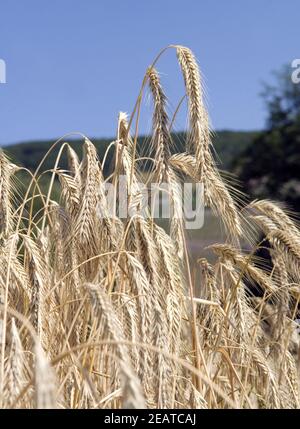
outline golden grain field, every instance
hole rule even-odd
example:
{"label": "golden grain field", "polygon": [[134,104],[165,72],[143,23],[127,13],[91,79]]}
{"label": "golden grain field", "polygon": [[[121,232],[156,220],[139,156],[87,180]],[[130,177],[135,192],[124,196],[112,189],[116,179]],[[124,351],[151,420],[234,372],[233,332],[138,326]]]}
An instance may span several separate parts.
{"label": "golden grain field", "polygon": [[[300,296],[300,232],[293,216],[272,201],[255,201],[250,203],[223,178],[214,161],[208,116],[203,98],[201,77],[196,60],[189,49],[181,46],[170,46],[176,52],[185,87],[189,123],[185,153],[173,153],[171,131],[174,117],[168,116],[166,105],[167,101],[155,67],[162,52],[147,70],[137,102],[132,115],[119,114],[116,139],[107,150],[114,150],[114,161],[108,177],[103,174],[105,159],[99,159],[91,141],[85,137],[82,160],[65,140],[58,141],[51,149],[61,148],[51,171],[46,194],[40,189],[39,181],[44,175],[42,162],[35,173],[26,172],[31,178],[30,186],[23,190],[18,176],[24,169],[11,163],[5,152],[0,151],[0,408],[299,408],[299,336],[297,319]],[[191,262],[183,220],[175,216],[171,217],[168,227],[164,229],[150,215],[122,218],[109,216],[103,182],[117,184],[121,175],[125,177],[129,192],[128,206],[137,209],[142,201],[137,183],[143,180],[170,184],[173,213],[177,211],[180,204],[175,185],[187,181],[203,184],[205,206],[212,210],[224,227],[226,239],[210,248],[217,258],[211,264],[199,253],[196,264]],[[152,132],[147,161],[152,164],[150,177],[145,178],[137,145],[138,122],[144,90],[149,90],[153,100]],[[267,264],[256,255],[257,247],[264,247],[268,243],[271,262]],[[61,192],[59,202],[52,198],[53,186],[58,180]],[[68,158],[68,170],[60,170],[60,158],[64,152]],[[265,238],[259,244],[256,240],[262,233]],[[245,241],[252,250],[243,251]]]}

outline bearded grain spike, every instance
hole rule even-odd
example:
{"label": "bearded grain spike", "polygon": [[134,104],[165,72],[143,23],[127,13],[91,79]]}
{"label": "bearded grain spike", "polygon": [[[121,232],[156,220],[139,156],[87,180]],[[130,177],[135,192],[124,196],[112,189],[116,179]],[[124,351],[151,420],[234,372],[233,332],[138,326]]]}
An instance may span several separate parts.
{"label": "bearded grain spike", "polygon": [[169,128],[169,120],[166,109],[166,97],[161,86],[158,74],[154,68],[149,68],[147,72],[149,80],[149,84],[154,102],[154,111],[152,124],[153,132],[151,147],[151,152],[155,153],[155,165],[152,180],[159,186],[163,183],[167,183],[167,198],[170,198],[173,210],[171,216],[170,228],[171,236],[174,241],[178,255],[181,259],[183,256],[184,243],[183,222],[182,197],[180,184],[175,172],[171,167],[169,160],[171,155],[172,140]]}
{"label": "bearded grain spike", "polygon": [[12,216],[12,200],[13,190],[11,184],[11,175],[14,169],[12,163],[11,165],[7,157],[0,148],[0,238],[2,234],[5,236],[11,232],[13,227]]}
{"label": "bearded grain spike", "polygon": [[210,133],[208,117],[202,96],[203,92],[202,88],[200,72],[195,58],[190,49],[181,46],[177,48],[177,56],[183,74],[188,98],[189,108],[189,120],[190,124],[189,143],[195,154],[196,162],[196,167],[199,173],[199,179],[201,183],[205,179],[204,177],[208,167],[207,162],[210,161],[209,147],[210,143]]}
{"label": "bearded grain spike", "polygon": [[211,143],[208,115],[203,100],[203,93],[200,72],[195,57],[189,49],[178,45],[177,50],[177,56],[183,75],[188,99],[189,113],[189,145],[188,150],[195,153],[195,179],[204,185],[204,195],[206,204],[211,207],[216,211],[225,225],[232,238],[236,241],[236,237],[240,236],[242,231],[240,219],[234,201],[222,180],[219,173],[216,168],[210,149]]}
{"label": "bearded grain spike", "polygon": [[126,339],[124,339],[121,326],[110,301],[106,293],[102,290],[100,285],[86,284],[85,286],[90,296],[94,311],[99,320],[103,315],[105,325],[113,340],[117,342],[116,348],[123,380],[123,404],[124,408],[145,408],[145,405],[142,390],[139,381],[134,372],[131,366],[128,351],[125,345],[121,343]]}
{"label": "bearded grain spike", "polygon": [[11,341],[10,350],[5,373],[5,377],[6,381],[5,386],[5,394],[7,398],[8,404],[11,406],[14,400],[20,392],[22,387],[23,387],[25,378],[24,373],[24,365],[25,357],[24,352],[18,330],[16,326],[15,320],[16,319],[12,318],[11,323]]}

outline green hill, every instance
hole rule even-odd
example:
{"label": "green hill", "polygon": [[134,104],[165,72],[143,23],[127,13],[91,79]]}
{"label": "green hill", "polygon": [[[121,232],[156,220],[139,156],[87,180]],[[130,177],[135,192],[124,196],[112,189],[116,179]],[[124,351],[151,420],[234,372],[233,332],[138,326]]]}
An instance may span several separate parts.
{"label": "green hill", "polygon": [[[250,132],[222,130],[214,133],[213,140],[216,154],[216,158],[221,168],[225,170],[231,170],[233,159],[244,151],[258,134],[257,132]],[[3,147],[8,155],[14,163],[21,165],[33,171],[34,171],[46,153],[54,142],[53,140],[43,141],[32,141],[5,146]],[[99,139],[91,139],[97,148],[100,159],[102,159],[107,148],[112,139]],[[42,169],[43,170],[52,169],[61,143],[57,148],[53,150],[47,158]],[[183,151],[185,135],[183,133],[173,134],[176,148],[174,151]],[[82,141],[78,140],[68,141],[76,151],[80,154]],[[139,146],[144,147],[150,139],[144,136],[139,138]],[[60,168],[66,168],[66,159],[63,157],[60,163]],[[108,166],[112,156],[113,152],[111,150],[108,155]]]}

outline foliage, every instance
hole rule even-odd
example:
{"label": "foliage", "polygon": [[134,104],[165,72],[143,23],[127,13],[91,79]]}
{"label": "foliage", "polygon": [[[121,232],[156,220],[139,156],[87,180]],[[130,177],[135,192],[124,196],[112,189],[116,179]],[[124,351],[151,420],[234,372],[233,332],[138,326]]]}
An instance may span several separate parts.
{"label": "foliage", "polygon": [[290,77],[290,72],[285,69],[280,73],[276,75],[276,86],[266,86],[263,95],[265,99],[268,111],[267,129],[258,136],[234,161],[235,171],[245,186],[246,192],[256,197],[268,197],[287,202],[295,210],[300,211],[300,89],[300,85],[293,84]]}

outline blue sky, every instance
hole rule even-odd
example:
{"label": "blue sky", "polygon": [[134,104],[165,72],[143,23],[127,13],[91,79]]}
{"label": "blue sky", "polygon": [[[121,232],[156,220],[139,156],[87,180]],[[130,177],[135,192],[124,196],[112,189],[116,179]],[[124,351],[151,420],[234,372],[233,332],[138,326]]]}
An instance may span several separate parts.
{"label": "blue sky", "polygon": [[[7,67],[7,84],[0,84],[0,144],[10,143],[32,139],[56,138],[73,131],[80,131],[90,136],[112,136],[115,132],[118,112],[132,110],[145,71],[160,49],[171,43],[189,46],[195,53],[205,77],[210,117],[214,129],[257,129],[264,126],[266,113],[259,95],[262,81],[270,81],[271,71],[300,57],[299,36],[300,0],[180,0],[124,0],[50,0],[2,0],[0,14],[0,58],[5,60]],[[169,51],[158,64],[158,69],[170,100],[170,112],[183,94],[182,81],[174,52]],[[141,132],[150,131],[150,100],[145,96],[145,107],[142,114]],[[184,110],[176,123],[176,129],[182,129],[186,124]]]}

